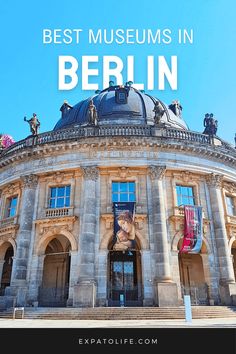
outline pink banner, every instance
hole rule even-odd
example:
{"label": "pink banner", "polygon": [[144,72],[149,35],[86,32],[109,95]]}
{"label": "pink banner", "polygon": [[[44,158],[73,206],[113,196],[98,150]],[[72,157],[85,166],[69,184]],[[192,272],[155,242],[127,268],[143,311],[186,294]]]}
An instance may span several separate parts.
{"label": "pink banner", "polygon": [[202,243],[203,232],[202,223],[202,207],[196,206],[184,206],[184,237],[182,246],[180,250],[181,253],[199,253],[201,249]]}

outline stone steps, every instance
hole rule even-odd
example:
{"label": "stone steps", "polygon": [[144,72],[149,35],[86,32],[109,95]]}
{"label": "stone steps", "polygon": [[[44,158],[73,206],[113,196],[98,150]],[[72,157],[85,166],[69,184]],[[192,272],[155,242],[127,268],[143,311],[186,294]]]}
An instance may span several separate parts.
{"label": "stone steps", "polygon": [[[36,308],[28,307],[25,308],[24,317],[26,319],[57,319],[64,320],[62,319],[71,320],[150,320],[148,319],[158,320],[185,319],[185,310],[183,306],[180,307],[172,307],[160,308],[156,307],[120,308],[105,307],[103,308],[99,307],[93,308],[46,308],[40,307]],[[236,307],[218,306],[192,306],[192,315],[193,319],[220,318],[236,318]],[[9,309],[0,313],[0,318],[13,318],[13,309]],[[16,319],[20,317],[20,312],[16,312]]]}

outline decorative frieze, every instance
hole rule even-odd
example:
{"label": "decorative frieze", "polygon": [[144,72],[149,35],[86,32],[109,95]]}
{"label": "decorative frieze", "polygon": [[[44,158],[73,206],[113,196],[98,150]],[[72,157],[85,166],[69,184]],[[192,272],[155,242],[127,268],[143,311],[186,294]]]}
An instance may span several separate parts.
{"label": "decorative frieze", "polygon": [[97,167],[95,166],[86,166],[81,168],[82,170],[83,175],[85,179],[89,179],[95,181],[98,179],[99,175],[99,171]]}
{"label": "decorative frieze", "polygon": [[31,188],[36,188],[38,183],[38,176],[34,174],[29,174],[31,175],[26,175],[21,177],[21,179],[23,183],[24,188],[28,188],[33,189]]}
{"label": "decorative frieze", "polygon": [[40,236],[41,236],[50,231],[54,234],[60,234],[61,231],[64,230],[71,232],[72,232],[74,227],[74,223],[78,218],[75,216],[68,217],[70,216],[66,217],[61,217],[59,221],[58,218],[50,219],[46,219],[36,220],[35,223],[37,225],[39,232]]}
{"label": "decorative frieze", "polygon": [[158,166],[153,165],[149,166],[149,175],[152,180],[157,179],[162,179],[164,177],[166,170],[166,166]]}
{"label": "decorative frieze", "polygon": [[19,224],[15,223],[17,222],[17,218],[14,218],[14,221],[11,223],[3,223],[4,220],[1,221],[0,226],[0,240],[3,240],[3,237],[5,237],[5,235],[9,235],[7,237],[12,236],[10,237],[15,238],[18,230],[19,228]]}
{"label": "decorative frieze", "polygon": [[[182,141],[176,136],[177,141],[173,136],[171,140],[153,136],[134,135],[126,138],[118,136],[105,136],[107,137],[100,136],[90,137],[86,136],[86,142],[81,138],[77,141],[69,142],[64,138],[62,141],[58,140],[56,144],[54,139],[50,149],[51,159],[63,150],[65,151],[73,149],[79,151],[81,155],[88,155],[88,158],[97,158],[106,157],[107,153],[112,159],[112,154],[119,153],[119,158],[123,153],[125,157],[144,157],[151,158],[153,154],[157,154],[156,159],[160,150],[161,149],[176,150],[181,151],[181,153],[187,152],[199,156],[205,156],[214,161],[219,161],[226,164],[235,166],[236,160],[235,149],[231,149],[227,146],[228,151],[224,147],[218,146],[216,150],[215,147],[205,143],[205,141],[195,140],[191,138],[191,144],[187,144]],[[45,160],[44,156],[48,156],[49,150],[48,145],[51,141],[47,141],[47,144],[34,146],[33,150],[25,149],[25,144],[19,146],[19,150],[16,145],[12,151],[9,150],[7,154],[2,154],[0,161],[0,166],[9,168],[13,161],[22,161],[36,155],[43,161]],[[205,139],[206,135],[199,134]],[[8,175],[12,177],[12,172]],[[55,165],[50,163],[49,166]],[[184,133],[182,130],[180,134]],[[157,149],[159,151],[153,151]]]}

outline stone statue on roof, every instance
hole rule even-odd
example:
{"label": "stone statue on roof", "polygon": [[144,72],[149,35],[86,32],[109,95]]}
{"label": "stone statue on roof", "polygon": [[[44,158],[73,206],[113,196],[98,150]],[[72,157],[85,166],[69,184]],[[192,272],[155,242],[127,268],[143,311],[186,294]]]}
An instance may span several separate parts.
{"label": "stone statue on roof", "polygon": [[89,118],[89,124],[92,125],[98,125],[98,117],[96,107],[94,104],[92,98],[89,102],[88,110]]}
{"label": "stone statue on roof", "polygon": [[177,100],[172,101],[172,104],[169,105],[169,109],[173,110],[172,111],[176,116],[181,118],[182,110],[182,106],[181,106],[179,101]]}
{"label": "stone statue on roof", "polygon": [[38,135],[38,131],[40,126],[40,122],[37,117],[36,113],[33,113],[33,115],[28,121],[26,117],[24,117],[24,121],[28,122],[30,126],[30,130],[33,136]]}
{"label": "stone statue on roof", "polygon": [[164,110],[162,106],[159,101],[156,101],[155,104],[153,111],[155,113],[154,117],[154,121],[155,125],[158,124],[160,124],[160,121],[165,111]]}
{"label": "stone statue on roof", "polygon": [[208,113],[204,115],[206,116],[205,117],[203,123],[205,128],[203,132],[203,134],[214,135],[216,135],[218,126],[218,122],[217,120],[213,118],[213,113],[209,114]]}

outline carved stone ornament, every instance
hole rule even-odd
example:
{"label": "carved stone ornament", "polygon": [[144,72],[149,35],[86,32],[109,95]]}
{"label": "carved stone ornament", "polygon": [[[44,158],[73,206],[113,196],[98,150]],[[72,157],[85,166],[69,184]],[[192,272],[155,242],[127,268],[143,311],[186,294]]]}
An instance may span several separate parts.
{"label": "carved stone ornament", "polygon": [[18,181],[17,183],[13,183],[9,184],[4,188],[2,192],[6,195],[12,195],[19,192],[20,188],[20,184]]}
{"label": "carved stone ornament", "polygon": [[60,171],[56,172],[53,176],[53,180],[57,183],[59,183],[63,182],[63,181],[65,177],[65,173],[63,172],[58,172]]}
{"label": "carved stone ornament", "polygon": [[226,191],[233,194],[236,193],[236,183],[225,182],[224,185],[224,189],[225,187]]}
{"label": "carved stone ornament", "polygon": [[149,166],[149,175],[152,180],[157,179],[162,179],[164,176],[166,170],[166,166],[156,166],[153,165]]}
{"label": "carved stone ornament", "polygon": [[130,168],[126,167],[122,166],[124,167],[120,167],[118,171],[119,176],[120,178],[124,178],[124,179],[128,177],[129,175],[129,169]]}
{"label": "carved stone ornament", "polygon": [[187,171],[182,171],[181,174],[181,176],[184,182],[188,182],[192,180],[193,177],[191,172]]}
{"label": "carved stone ornament", "polygon": [[73,229],[73,224],[71,223],[72,224],[62,225],[57,225],[45,226],[41,226],[39,230],[40,235],[44,235],[50,231],[51,232],[55,235],[59,235],[60,234],[64,231],[69,231],[70,233]]}
{"label": "carved stone ornament", "polygon": [[95,181],[97,180],[99,175],[99,171],[97,167],[96,166],[92,166],[90,167],[82,167],[82,172],[85,179],[89,179]]}
{"label": "carved stone ornament", "polygon": [[38,183],[38,176],[33,174],[29,174],[31,175],[22,176],[21,179],[23,183],[24,188],[36,188],[36,187]]}
{"label": "carved stone ornament", "polygon": [[220,188],[222,186],[223,176],[224,175],[219,175],[212,173],[210,174],[206,177],[206,181],[209,186],[213,186],[217,188]]}

